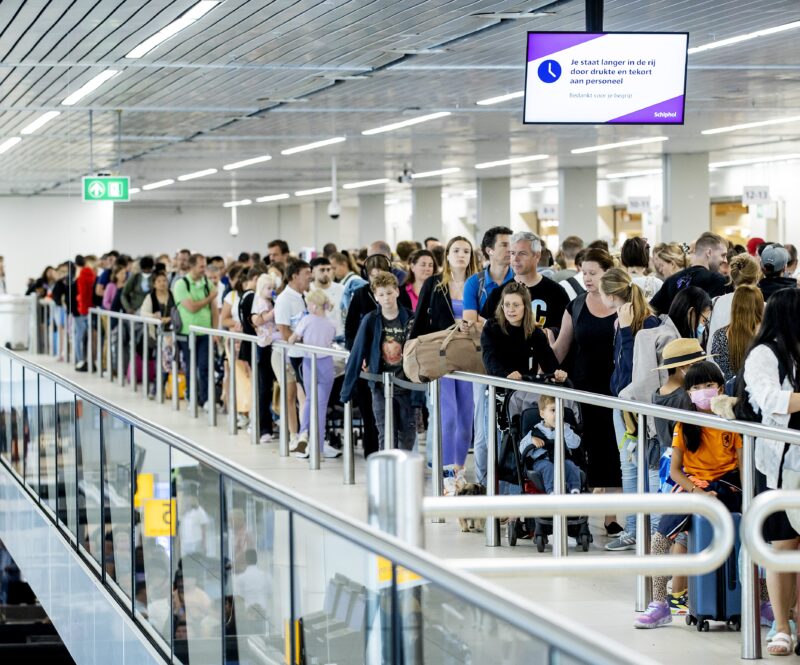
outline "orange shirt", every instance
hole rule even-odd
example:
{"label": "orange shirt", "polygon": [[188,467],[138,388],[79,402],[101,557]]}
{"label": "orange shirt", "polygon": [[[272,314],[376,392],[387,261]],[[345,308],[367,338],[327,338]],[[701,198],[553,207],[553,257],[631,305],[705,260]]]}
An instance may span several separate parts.
{"label": "orange shirt", "polygon": [[682,427],[682,423],[676,423],[674,431],[672,447],[679,449],[683,452],[683,466],[686,474],[708,482],[715,480],[734,470],[738,467],[737,449],[742,449],[742,437],[738,434],[701,426],[700,445],[696,452],[692,452],[687,449]]}

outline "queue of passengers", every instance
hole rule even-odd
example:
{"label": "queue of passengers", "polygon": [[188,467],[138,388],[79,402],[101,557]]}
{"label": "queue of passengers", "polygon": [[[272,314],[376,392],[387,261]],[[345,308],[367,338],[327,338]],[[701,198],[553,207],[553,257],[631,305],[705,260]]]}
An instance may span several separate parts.
{"label": "queue of passengers", "polygon": [[[362,449],[366,456],[384,447],[384,399],[380,385],[360,375],[390,373],[403,380],[403,352],[406,341],[455,326],[463,332],[478,329],[487,374],[518,380],[543,370],[581,390],[678,408],[746,417],[776,426],[800,429],[800,342],[796,247],[752,239],[745,248],[707,231],[689,246],[666,242],[651,248],[645,238],[629,238],[613,254],[606,241],[566,237],[554,256],[535,233],[494,226],[485,233],[478,248],[467,237],[400,242],[394,250],[381,239],[361,250],[339,251],[330,243],[308,262],[293,255],[283,239],[270,242],[265,256],[243,253],[236,262],[182,250],[173,255],[130,257],[112,251],[100,258],[85,256],[45,270],[30,290],[55,301],[59,331],[74,325],[76,370],[84,371],[93,360],[85,357],[86,337],[95,333],[88,316],[92,306],[161,319],[166,331],[179,313],[178,353],[188,368],[188,326],[221,327],[254,335],[259,366],[251,368],[249,342],[238,344],[232,358],[219,347],[220,368],[208,367],[208,344],[219,344],[213,336],[197,336],[197,385],[200,404],[208,408],[236,409],[243,427],[250,409],[259,408],[262,444],[271,442],[278,411],[277,390],[286,390],[291,451],[298,457],[308,457],[309,428],[316,427],[323,457],[337,457],[341,451],[327,437],[325,414],[329,401],[355,402],[363,425]],[[741,504],[741,436],[729,432],[648,418],[646,436],[650,491],[706,492],[737,511]],[[474,481],[485,487],[489,401],[482,387],[446,378],[440,380],[442,462],[452,489],[465,481],[468,451],[474,450]],[[622,411],[582,405],[582,444],[589,489],[636,492],[636,420]],[[768,573],[761,614],[774,622],[768,652],[784,656],[795,648],[788,618],[796,596],[792,575]],[[418,392],[394,388],[394,438],[400,448],[413,449],[426,431],[429,402]],[[274,340],[350,350],[346,368],[337,367],[333,358],[319,358],[317,373],[318,423],[309,422],[310,362],[301,349],[288,348],[285,385],[278,386],[280,355],[270,351]],[[755,455],[762,489],[781,487],[788,475],[800,473],[800,457],[793,446],[758,438]],[[670,594],[666,578],[654,578],[654,602],[634,623],[639,628],[661,627],[686,610],[686,579],[674,577]],[[653,517],[653,553],[685,552],[689,516]],[[219,372],[221,383],[233,371],[239,386],[259,380],[261,404],[247,404],[248,389],[237,391],[237,404],[217,404],[208,391],[208,371]],[[767,520],[766,535],[777,549],[796,549],[800,543],[800,522],[780,512]],[[635,549],[637,535],[634,515],[620,525],[612,515],[605,520],[608,551]],[[667,477],[658,477],[663,456],[669,459]],[[545,432],[533,437],[535,447],[545,447]],[[64,334],[59,334],[59,358],[65,358]],[[333,393],[336,376],[344,374],[339,394]],[[228,394],[220,385],[219,400]]]}

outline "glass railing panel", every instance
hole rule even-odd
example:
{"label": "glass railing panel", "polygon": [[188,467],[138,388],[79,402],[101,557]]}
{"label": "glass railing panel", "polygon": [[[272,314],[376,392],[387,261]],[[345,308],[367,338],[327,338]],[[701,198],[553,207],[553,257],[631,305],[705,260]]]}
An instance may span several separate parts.
{"label": "glass railing panel", "polygon": [[382,560],[355,544],[338,536],[310,521],[294,515],[292,530],[293,536],[294,612],[298,634],[293,645],[300,650],[300,663],[346,663],[352,665],[391,662],[391,567],[388,580],[383,578]]}
{"label": "glass railing panel", "polygon": [[34,492],[39,493],[39,450],[40,442],[39,433],[40,429],[39,416],[39,386],[37,373],[25,367],[24,372],[24,458],[25,482]]}
{"label": "glass railing panel", "polygon": [[0,356],[0,456],[4,461],[10,465],[11,443],[12,439],[11,396],[11,358],[4,356]]}
{"label": "glass railing panel", "polygon": [[55,514],[56,508],[57,481],[56,466],[56,417],[55,384],[51,379],[39,375],[40,447],[40,497],[42,504]]}
{"label": "glass railing panel", "polygon": [[76,449],[78,487],[78,543],[99,565],[103,562],[103,543],[101,497],[101,412],[100,407],[77,396],[76,401],[77,444]]}
{"label": "glass railing panel", "polygon": [[11,366],[11,441],[10,460],[12,468],[20,477],[24,477],[24,369],[21,363],[12,361]]}
{"label": "glass railing panel", "polygon": [[[103,565],[107,581],[111,589],[130,607],[132,602],[132,556],[131,535],[133,531],[132,520],[132,479],[131,470],[132,436],[130,424],[106,412],[102,412],[102,438],[103,446],[105,518],[103,548]],[[167,579],[165,583],[169,586],[168,573],[166,575]],[[167,606],[167,618],[169,610]]]}
{"label": "glass railing panel", "polygon": [[173,578],[177,588],[175,613],[174,644],[174,657],[186,665],[219,665],[222,661],[223,625],[233,620],[232,608],[225,607],[222,599],[223,560],[221,554],[222,540],[220,511],[221,499],[220,474],[186,454],[173,449],[171,458],[177,503],[177,537],[173,559]]}
{"label": "glass railing panel", "polygon": [[174,502],[172,498],[170,467],[170,446],[139,430],[134,427],[134,515],[135,523],[134,588],[136,616],[144,627],[166,653],[170,653],[173,618],[173,585],[171,556],[174,527]]}
{"label": "glass railing panel", "polygon": [[289,511],[226,478],[224,488],[224,514],[225,592],[226,614],[232,614],[233,620],[226,621],[226,664],[257,665],[268,662],[284,662],[290,618]]}
{"label": "glass railing panel", "polygon": [[73,536],[77,538],[77,487],[76,464],[75,427],[75,397],[73,392],[60,385],[56,385],[56,453],[57,505],[57,515],[59,520]]}

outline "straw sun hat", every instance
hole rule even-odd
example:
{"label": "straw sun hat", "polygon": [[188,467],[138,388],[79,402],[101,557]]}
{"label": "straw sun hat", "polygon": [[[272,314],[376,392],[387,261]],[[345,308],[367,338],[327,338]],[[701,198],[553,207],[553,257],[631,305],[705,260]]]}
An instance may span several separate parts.
{"label": "straw sun hat", "polygon": [[704,360],[712,359],[713,355],[706,353],[702,348],[698,340],[693,338],[679,338],[668,343],[664,348],[662,355],[662,364],[653,370],[665,370],[695,363]]}

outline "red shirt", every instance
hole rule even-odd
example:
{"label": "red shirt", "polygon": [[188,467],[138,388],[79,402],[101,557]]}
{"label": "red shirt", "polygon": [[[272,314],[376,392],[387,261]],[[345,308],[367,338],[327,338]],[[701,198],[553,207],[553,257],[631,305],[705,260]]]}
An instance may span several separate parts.
{"label": "red shirt", "polygon": [[89,310],[92,306],[94,286],[96,277],[94,270],[88,266],[84,266],[79,273],[76,282],[76,295],[78,314],[82,316],[88,315]]}

